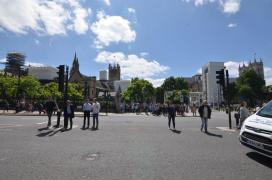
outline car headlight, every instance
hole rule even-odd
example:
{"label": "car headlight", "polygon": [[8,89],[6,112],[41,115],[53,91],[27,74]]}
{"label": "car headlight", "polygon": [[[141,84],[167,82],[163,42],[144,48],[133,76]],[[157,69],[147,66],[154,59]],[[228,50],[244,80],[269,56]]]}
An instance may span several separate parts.
{"label": "car headlight", "polygon": [[244,131],[245,129],[245,123],[243,122],[241,129],[241,131]]}

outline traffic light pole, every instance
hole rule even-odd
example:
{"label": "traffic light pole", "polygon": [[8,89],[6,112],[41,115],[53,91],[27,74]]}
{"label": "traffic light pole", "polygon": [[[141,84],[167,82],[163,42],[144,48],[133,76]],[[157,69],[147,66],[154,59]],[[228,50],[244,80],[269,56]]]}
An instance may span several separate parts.
{"label": "traffic light pole", "polygon": [[69,68],[70,67],[66,66],[65,80],[65,84],[64,99],[65,104],[68,99],[68,80]]}
{"label": "traffic light pole", "polygon": [[229,90],[229,74],[227,69],[226,71],[226,75],[227,87],[226,91],[227,97],[228,113],[229,117],[229,129],[232,129],[231,113],[230,101]]}

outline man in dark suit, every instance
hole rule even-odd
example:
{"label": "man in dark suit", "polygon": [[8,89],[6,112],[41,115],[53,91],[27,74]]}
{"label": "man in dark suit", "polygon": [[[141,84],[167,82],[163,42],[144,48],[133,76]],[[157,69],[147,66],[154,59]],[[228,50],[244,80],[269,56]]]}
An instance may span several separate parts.
{"label": "man in dark suit", "polygon": [[68,129],[72,129],[73,125],[74,112],[74,108],[73,105],[72,105],[70,100],[68,100],[67,99],[66,104],[64,108],[64,129],[67,130],[68,124],[68,118],[70,121],[70,128]]}
{"label": "man in dark suit", "polygon": [[49,97],[48,101],[45,103],[45,108],[48,118],[48,123],[47,127],[49,128],[51,125],[51,119],[54,109],[56,106],[56,102],[52,100],[52,97]]}
{"label": "man in dark suit", "polygon": [[201,127],[201,131],[203,130],[203,126],[205,130],[205,133],[207,133],[208,119],[212,118],[211,117],[211,110],[210,106],[209,106],[207,101],[205,100],[201,106],[200,106],[198,111],[200,115],[202,122]]}
{"label": "man in dark suit", "polygon": [[175,128],[175,123],[176,111],[175,106],[171,103],[170,105],[169,102],[167,107],[168,117],[168,128],[170,129],[171,124],[171,120],[172,120],[173,126],[173,130],[177,130]]}

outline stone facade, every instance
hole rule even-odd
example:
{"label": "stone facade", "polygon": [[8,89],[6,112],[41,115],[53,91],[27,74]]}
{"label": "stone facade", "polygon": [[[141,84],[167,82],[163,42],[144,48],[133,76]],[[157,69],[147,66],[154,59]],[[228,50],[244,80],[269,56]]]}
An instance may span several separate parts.
{"label": "stone facade", "polygon": [[115,65],[115,64],[113,65],[109,64],[108,71],[108,77],[109,75],[108,80],[111,81],[117,81],[121,80],[121,71],[120,66],[119,64]]}
{"label": "stone facade", "polygon": [[255,58],[254,61],[254,62],[249,61],[251,62],[248,65],[247,67],[244,63],[242,67],[239,66],[239,76],[245,71],[251,69],[253,70],[264,79],[264,72],[263,63],[261,59],[260,60],[258,63],[256,60]]}
{"label": "stone facade", "polygon": [[76,55],[76,53],[73,62],[73,64],[71,69],[69,78],[69,82],[78,83],[80,83],[83,87],[87,85],[88,89],[87,90],[88,94],[89,92],[88,97],[92,98],[96,97],[96,77],[94,76],[86,76],[80,73],[79,68],[79,64],[78,59]]}

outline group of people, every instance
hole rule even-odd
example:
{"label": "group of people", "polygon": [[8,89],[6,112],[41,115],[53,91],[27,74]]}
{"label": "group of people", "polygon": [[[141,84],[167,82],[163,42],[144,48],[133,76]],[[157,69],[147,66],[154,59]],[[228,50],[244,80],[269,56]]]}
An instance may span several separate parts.
{"label": "group of people", "polygon": [[[83,124],[82,129],[88,129],[90,125],[90,118],[92,112],[93,121],[93,124],[92,129],[98,129],[98,125],[99,123],[98,119],[100,110],[100,106],[99,101],[98,103],[94,97],[91,103],[89,99],[86,99],[85,103],[83,105],[83,114],[84,112]],[[48,100],[45,104],[45,110],[47,114],[48,118],[48,122],[47,127],[50,128],[51,126],[51,120],[54,110],[57,109],[57,124],[53,127],[59,128],[60,124],[60,120],[62,113],[61,109],[60,109],[55,101],[54,101],[50,96]],[[63,108],[64,124],[64,130],[72,129],[73,127],[73,118],[75,117],[74,108],[74,107],[70,100],[67,100]],[[68,124],[70,124],[70,126],[68,129]]]}
{"label": "group of people", "polygon": [[[200,127],[201,133],[204,130],[206,134],[208,131],[208,119],[212,118],[211,117],[211,111],[212,113],[210,106],[209,106],[207,101],[205,100],[202,105],[198,108],[198,110],[201,120],[201,129]],[[177,130],[175,129],[175,125],[176,109],[174,105],[175,104],[171,104],[169,102],[167,107],[168,119],[168,129],[171,129],[171,123],[172,121],[173,130]],[[195,107],[193,114],[193,116],[196,116],[196,109]]]}

